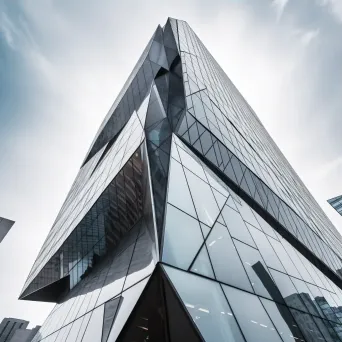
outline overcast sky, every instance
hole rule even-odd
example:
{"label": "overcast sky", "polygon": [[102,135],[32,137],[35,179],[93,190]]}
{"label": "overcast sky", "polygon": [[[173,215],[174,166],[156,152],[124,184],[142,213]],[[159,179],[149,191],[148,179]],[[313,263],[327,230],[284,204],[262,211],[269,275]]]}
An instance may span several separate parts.
{"label": "overcast sky", "polygon": [[158,24],[164,24],[168,16],[186,20],[194,30],[248,101],[294,168],[335,225],[342,231],[342,218],[326,203],[326,199],[342,193],[342,113],[342,0],[148,0],[102,1],[78,0],[0,0],[0,215],[17,221],[0,246],[0,319],[10,316],[30,320],[32,325],[42,324],[52,307],[50,304],[17,300],[27,275],[68,191],[93,138],[101,122]]}

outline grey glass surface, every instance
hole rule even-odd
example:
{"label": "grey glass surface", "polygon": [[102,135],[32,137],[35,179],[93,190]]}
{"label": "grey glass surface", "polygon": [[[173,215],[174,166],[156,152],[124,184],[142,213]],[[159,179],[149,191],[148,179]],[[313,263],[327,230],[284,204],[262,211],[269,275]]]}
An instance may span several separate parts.
{"label": "grey glass surface", "polygon": [[278,239],[273,228],[264,220],[261,216],[254,212],[254,214],[261,228],[264,232],[265,233],[274,238],[278,240]]}
{"label": "grey glass surface", "polygon": [[76,339],[75,342],[81,342],[83,338],[85,330],[86,330],[88,323],[92,314],[92,312],[89,312],[81,318],[79,319],[82,321],[80,329]]}
{"label": "grey glass surface", "polygon": [[152,273],[155,267],[155,262],[153,254],[155,254],[155,245],[145,225],[142,226],[142,227],[135,245],[133,254],[127,274],[123,290],[124,290],[131,286]]}
{"label": "grey glass surface", "polygon": [[196,254],[203,242],[203,237],[199,223],[199,222],[188,215],[169,204],[167,206],[164,238],[163,247],[163,253],[162,260],[167,263],[171,264],[184,269],[188,269]]}
{"label": "grey glass surface", "polygon": [[179,149],[178,149],[182,164],[189,170],[190,170],[195,174],[202,179],[202,180],[207,181],[207,179],[203,170],[203,168],[200,163],[199,163],[187,152],[182,149],[184,148],[179,147]]}
{"label": "grey glass surface", "polygon": [[215,279],[215,278],[207,250],[206,246],[204,245],[201,249],[195,260],[191,269],[192,272],[200,274],[206,276],[210,278]]}
{"label": "grey glass surface", "polygon": [[84,318],[80,318],[78,319],[72,323],[72,327],[66,340],[66,342],[75,342],[81,326],[83,319]]}
{"label": "grey glass surface", "polygon": [[281,261],[285,269],[288,274],[298,278],[302,278],[298,271],[294,264],[285,250],[281,243],[275,240],[270,238],[269,240],[277,254]]}
{"label": "grey glass surface", "polygon": [[205,340],[211,342],[223,342],[228,341],[243,342],[244,340],[237,325],[233,314],[225,298],[221,288],[218,283],[165,266],[164,267],[167,274],[183,302],[183,303]]}
{"label": "grey glass surface", "polygon": [[307,342],[325,341],[325,340],[317,326],[312,318],[309,314],[294,309],[290,309],[291,312],[295,319],[305,338]]}
{"label": "grey glass surface", "polygon": [[256,227],[259,228],[259,223],[257,220],[253,210],[243,201],[241,201],[241,205],[237,205],[239,211],[244,220]]}
{"label": "grey glass surface", "polygon": [[125,291],[122,294],[121,304],[116,316],[112,329],[108,338],[108,341],[115,341],[122,329],[127,319],[136,303],[148,280],[148,277]]}
{"label": "grey glass surface", "polygon": [[223,285],[223,289],[231,306],[234,313],[247,341],[253,342],[258,341],[262,342],[267,341],[281,341],[281,339],[257,296]]}
{"label": "grey glass surface", "polygon": [[227,206],[225,206],[222,211],[222,215],[230,233],[233,237],[248,244],[252,246],[256,246],[240,214],[234,210]]}
{"label": "grey glass surface", "polygon": [[268,300],[264,298],[260,298],[261,301],[264,307],[276,328],[279,334],[284,342],[290,342],[299,341],[304,342],[302,334],[300,331],[289,310],[286,306],[280,304],[276,304],[274,301]]}
{"label": "grey glass surface", "polygon": [[286,304],[290,307],[296,308],[303,311],[308,311],[308,310],[304,304],[302,298],[293,284],[289,276],[280,272],[274,270],[270,270],[270,272],[275,282],[283,297]]}
{"label": "grey glass surface", "polygon": [[173,159],[171,159],[170,172],[169,179],[168,192],[168,196],[167,198],[168,202],[176,206],[190,215],[196,218],[197,217],[192,200],[188,187],[187,181],[185,177],[182,165],[177,162]]}
{"label": "grey glass surface", "polygon": [[228,233],[227,228],[220,224],[216,223],[206,241],[206,243],[208,250],[215,274],[217,280],[229,284],[245,289],[252,292],[253,291],[250,283],[236,250],[231,238]]}
{"label": "grey glass surface", "polygon": [[263,258],[268,266],[284,272],[285,272],[285,270],[270,243],[266,235],[257,229],[251,226],[248,226],[249,230]]}
{"label": "grey glass surface", "polygon": [[[268,291],[263,284],[269,279],[264,279],[262,271],[267,272],[268,276],[269,275],[267,267],[258,250],[251,247],[239,241],[235,240],[234,243],[243,265],[246,271],[252,285],[254,292],[259,295],[272,299],[272,298]],[[261,267],[261,271],[259,270]]]}
{"label": "grey glass surface", "polygon": [[[210,187],[207,183],[202,180],[186,169],[185,168],[185,172],[189,187],[195,206],[199,220],[208,225],[209,226],[213,225],[219,213],[219,209]],[[205,201],[202,199],[205,198]]]}
{"label": "grey glass surface", "polygon": [[103,319],[104,309],[104,305],[102,305],[94,309],[90,318],[89,322],[82,340],[82,342],[101,342],[102,332]]}

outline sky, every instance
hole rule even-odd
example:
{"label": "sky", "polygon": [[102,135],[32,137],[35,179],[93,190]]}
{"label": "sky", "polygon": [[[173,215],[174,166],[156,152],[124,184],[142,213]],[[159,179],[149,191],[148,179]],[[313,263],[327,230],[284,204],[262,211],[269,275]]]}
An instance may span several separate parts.
{"label": "sky", "polygon": [[326,199],[342,194],[342,114],[342,0],[147,0],[103,1],[77,0],[0,0],[0,216],[17,221],[0,246],[0,321],[4,317],[16,317],[29,320],[32,326],[43,323],[54,304],[17,300],[30,269],[54,221],[97,130],[158,24],[164,24],[169,16],[187,21],[252,107],[275,141],[333,223],[342,233],[342,218],[326,203]]}

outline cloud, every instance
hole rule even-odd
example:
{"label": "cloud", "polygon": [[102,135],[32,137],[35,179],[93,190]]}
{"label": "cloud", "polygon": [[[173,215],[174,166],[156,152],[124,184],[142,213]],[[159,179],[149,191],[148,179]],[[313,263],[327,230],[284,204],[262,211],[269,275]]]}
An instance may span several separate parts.
{"label": "cloud", "polygon": [[301,35],[301,41],[304,46],[306,46],[310,44],[319,34],[320,30],[318,28],[315,30],[307,31]]}
{"label": "cloud", "polygon": [[322,6],[326,6],[340,23],[342,24],[342,1],[340,0],[320,0],[318,3]]}
{"label": "cloud", "polygon": [[1,15],[1,19],[0,30],[5,38],[6,41],[8,45],[11,49],[16,49],[16,47],[14,39],[14,35],[16,34],[16,30],[12,22],[8,17],[5,12],[2,12]]}
{"label": "cloud", "polygon": [[280,20],[282,16],[286,6],[289,0],[273,0],[271,4],[271,6],[275,9],[277,16],[277,21],[279,21]]}

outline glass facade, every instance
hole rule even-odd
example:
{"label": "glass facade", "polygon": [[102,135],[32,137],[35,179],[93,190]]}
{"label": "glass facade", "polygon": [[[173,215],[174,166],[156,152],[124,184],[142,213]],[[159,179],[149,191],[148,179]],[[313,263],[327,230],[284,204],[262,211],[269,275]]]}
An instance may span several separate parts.
{"label": "glass facade", "polygon": [[5,218],[0,217],[0,242],[2,241],[9,231],[14,224],[15,222]]}
{"label": "glass facade", "polygon": [[158,27],[101,126],[56,220],[32,268],[20,296],[24,300],[52,301],[57,303],[33,341],[80,341],[172,341],[285,341],[342,341],[342,239],[272,140],[253,111],[193,31],[186,22],[169,18],[164,27]]}
{"label": "glass facade", "polygon": [[342,214],[342,195],[341,195],[328,200],[328,202],[341,216]]}

